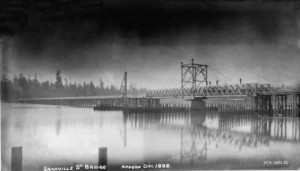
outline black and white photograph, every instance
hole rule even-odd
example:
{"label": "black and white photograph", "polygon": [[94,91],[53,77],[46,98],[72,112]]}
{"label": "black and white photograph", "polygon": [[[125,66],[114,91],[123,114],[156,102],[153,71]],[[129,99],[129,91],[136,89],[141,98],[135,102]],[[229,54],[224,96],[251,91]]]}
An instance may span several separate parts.
{"label": "black and white photograph", "polygon": [[300,1],[293,0],[118,0],[0,0],[1,131],[1,171],[112,171],[141,170],[145,171],[250,170],[300,170]]}

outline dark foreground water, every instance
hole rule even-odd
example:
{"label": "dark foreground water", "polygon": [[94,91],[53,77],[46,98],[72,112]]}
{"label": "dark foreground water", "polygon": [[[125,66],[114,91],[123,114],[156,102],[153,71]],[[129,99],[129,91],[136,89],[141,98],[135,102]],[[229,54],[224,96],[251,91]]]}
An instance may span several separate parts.
{"label": "dark foreground water", "polygon": [[192,112],[177,112],[124,114],[120,111],[108,112],[93,111],[93,109],[24,104],[1,104],[1,162],[3,171],[10,170],[11,162],[11,147],[16,146],[23,146],[23,171],[42,171],[46,168],[56,168],[60,167],[76,169],[76,165],[98,165],[98,147],[107,147],[108,161],[108,170],[120,170],[125,167],[134,166],[142,169],[145,165],[160,168],[168,168],[168,170],[188,169],[193,170],[208,169],[300,169],[300,123],[299,118],[270,118],[248,113],[221,113],[211,110]]}

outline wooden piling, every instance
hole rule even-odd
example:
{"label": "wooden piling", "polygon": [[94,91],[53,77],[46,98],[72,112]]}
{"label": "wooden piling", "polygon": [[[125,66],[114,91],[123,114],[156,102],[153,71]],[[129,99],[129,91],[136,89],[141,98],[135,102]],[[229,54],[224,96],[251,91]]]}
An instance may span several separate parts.
{"label": "wooden piling", "polygon": [[285,112],[285,116],[287,116],[287,111],[288,113],[287,108],[287,96],[286,94],[284,98]]}
{"label": "wooden piling", "polygon": [[100,169],[103,171],[103,170],[107,170],[107,147],[101,147],[100,149],[99,147],[99,152],[98,165],[101,166],[105,166],[105,169]]}
{"label": "wooden piling", "polygon": [[12,147],[12,151],[11,164],[11,171],[22,171],[22,147],[20,146],[16,147]]}

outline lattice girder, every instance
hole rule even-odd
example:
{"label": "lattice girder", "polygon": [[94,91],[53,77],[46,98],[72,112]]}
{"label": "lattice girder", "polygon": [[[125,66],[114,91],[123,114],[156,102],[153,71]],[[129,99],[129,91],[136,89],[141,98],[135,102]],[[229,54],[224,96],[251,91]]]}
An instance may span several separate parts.
{"label": "lattice girder", "polygon": [[264,85],[256,84],[235,84],[235,85],[213,86],[197,87],[199,88],[194,89],[190,88],[180,89],[171,89],[155,90],[151,90],[146,92],[146,97],[154,97],[158,98],[163,97],[178,97],[182,95],[184,97],[212,97],[233,96],[256,96],[257,93],[267,93],[272,91],[272,90],[269,85],[270,84],[262,84]]}

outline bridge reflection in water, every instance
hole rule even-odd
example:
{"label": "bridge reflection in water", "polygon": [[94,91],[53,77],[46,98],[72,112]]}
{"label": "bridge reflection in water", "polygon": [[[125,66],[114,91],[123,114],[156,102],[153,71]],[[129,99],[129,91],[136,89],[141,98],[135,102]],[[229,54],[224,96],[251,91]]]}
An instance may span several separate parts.
{"label": "bridge reflection in water", "polygon": [[[268,117],[260,116],[250,112],[244,113],[237,113],[234,115],[223,113],[213,110],[202,110],[200,111],[174,112],[164,112],[152,114],[134,113],[124,113],[124,120],[125,128],[136,130],[150,130],[162,136],[169,134],[178,135],[180,140],[180,150],[173,154],[171,162],[175,163],[175,167],[184,168],[205,168],[203,169],[219,168],[211,165],[220,163],[220,154],[216,155],[216,153],[222,153],[223,148],[234,149],[232,156],[237,155],[233,158],[243,155],[245,163],[241,164],[241,160],[237,161],[231,161],[233,165],[227,164],[228,168],[253,168],[286,167],[291,168],[300,166],[300,163],[295,163],[283,166],[276,165],[266,166],[263,164],[264,160],[287,160],[291,163],[291,159],[279,154],[274,155],[277,147],[281,142],[286,145],[293,144],[295,148],[300,147],[300,125],[299,118]],[[256,159],[252,156],[260,156],[261,158]],[[263,152],[268,148],[270,153]],[[257,150],[262,150],[260,155]],[[126,142],[126,136],[123,141]],[[251,155],[254,151],[255,155]],[[237,152],[242,154],[235,154]]]}

